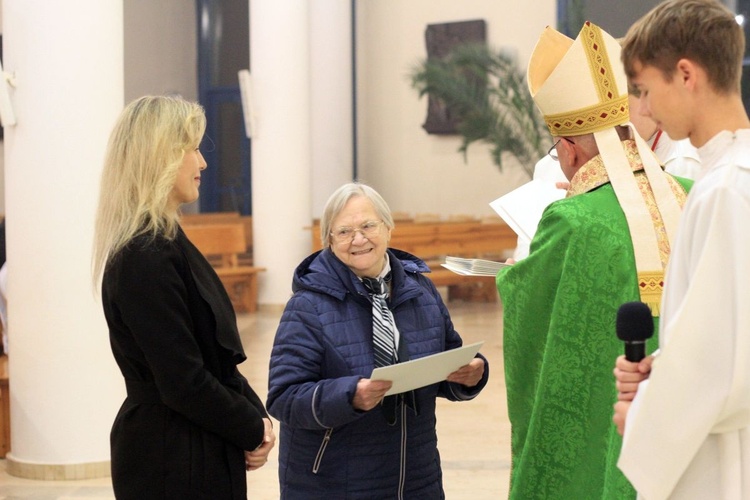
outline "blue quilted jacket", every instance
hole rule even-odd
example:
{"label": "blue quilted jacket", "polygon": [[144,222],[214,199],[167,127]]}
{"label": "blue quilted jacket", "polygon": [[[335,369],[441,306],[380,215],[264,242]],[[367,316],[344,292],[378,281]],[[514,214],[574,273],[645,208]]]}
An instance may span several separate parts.
{"label": "blue quilted jacket", "polygon": [[[355,410],[351,404],[359,378],[369,378],[373,368],[371,301],[360,280],[328,249],[310,256],[297,267],[293,281],[293,295],[287,304],[277,331],[271,356],[267,409],[281,424],[279,444],[279,473],[282,499],[437,499],[444,498],[440,458],[437,448],[435,405],[437,396],[459,401],[473,399],[486,384],[489,373],[487,364],[482,382],[472,388],[445,382],[421,388],[408,397],[401,396],[395,425],[389,425],[380,406],[366,412]],[[392,291],[389,303],[400,334],[399,358],[402,362],[462,346],[462,340],[453,327],[448,311],[431,281],[420,273],[430,271],[423,261],[405,252],[388,249],[392,272]]]}

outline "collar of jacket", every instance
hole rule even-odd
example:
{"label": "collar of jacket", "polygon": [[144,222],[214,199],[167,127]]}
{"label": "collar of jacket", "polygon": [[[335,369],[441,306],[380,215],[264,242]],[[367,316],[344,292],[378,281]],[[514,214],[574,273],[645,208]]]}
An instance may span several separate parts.
{"label": "collar of jacket", "polygon": [[[370,298],[361,281],[355,274],[328,249],[324,249],[316,252],[305,259],[295,270],[293,282],[293,292],[305,289],[327,294],[343,301],[348,294],[370,305]],[[388,249],[392,272],[392,279],[391,302],[393,308],[421,293],[421,287],[415,279],[409,279],[409,274],[428,272],[429,268],[418,258],[401,250]]]}

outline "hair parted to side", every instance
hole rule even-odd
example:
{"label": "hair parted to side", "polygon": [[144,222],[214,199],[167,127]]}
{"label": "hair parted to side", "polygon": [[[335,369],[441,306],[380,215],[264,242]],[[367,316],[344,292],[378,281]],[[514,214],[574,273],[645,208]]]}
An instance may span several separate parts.
{"label": "hair parted to side", "polygon": [[658,5],[631,26],[623,41],[621,58],[629,79],[635,76],[634,64],[658,68],[670,82],[679,59],[688,59],[698,64],[706,71],[709,82],[715,91],[721,93],[735,93],[740,91],[741,70],[745,47],[745,37],[742,29],[736,21],[733,13],[717,0],[668,0]]}
{"label": "hair parted to side", "polygon": [[200,105],[175,96],[144,96],[129,103],[121,113],[109,138],[102,173],[95,231],[93,259],[93,279],[96,286],[108,261],[134,237],[142,234],[161,235],[169,239],[176,237],[178,226],[178,207],[170,206],[170,196],[185,152],[197,148],[204,133],[206,124],[204,110]]}
{"label": "hair parted to side", "polygon": [[354,197],[361,196],[366,198],[372,203],[375,210],[387,229],[393,229],[395,225],[389,206],[378,192],[368,185],[358,182],[354,182],[345,184],[338,188],[329,198],[326,203],[320,225],[321,236],[321,240],[323,248],[330,248],[331,244],[331,225],[333,221],[341,212],[349,200]]}

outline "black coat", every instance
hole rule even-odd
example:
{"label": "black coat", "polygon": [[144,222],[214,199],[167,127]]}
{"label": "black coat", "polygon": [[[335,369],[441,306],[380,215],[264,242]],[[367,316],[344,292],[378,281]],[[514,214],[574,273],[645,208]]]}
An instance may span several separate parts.
{"label": "black coat", "polygon": [[112,351],[125,379],[128,395],[114,422],[111,435],[112,482],[117,499],[246,499],[246,481],[243,450],[253,450],[262,443],[264,429],[262,418],[267,416],[261,401],[236,368],[245,358],[237,328],[235,315],[224,287],[207,261],[180,230],[175,240],[135,238],[111,260],[105,271],[102,288],[104,310],[109,328]]}

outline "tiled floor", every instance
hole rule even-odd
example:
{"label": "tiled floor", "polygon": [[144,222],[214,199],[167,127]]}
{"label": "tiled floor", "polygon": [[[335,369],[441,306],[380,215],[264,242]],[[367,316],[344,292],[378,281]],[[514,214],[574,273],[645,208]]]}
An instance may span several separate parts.
{"label": "tiled floor", "polygon": [[[509,466],[510,462],[509,437],[502,358],[502,314],[498,303],[487,304],[451,302],[449,306],[454,324],[466,343],[485,340],[482,352],[491,362],[491,375],[488,387],[473,401],[466,403],[452,403],[442,400],[438,402],[438,435],[444,475],[444,486],[448,500],[495,500],[507,497]],[[106,479],[79,481],[32,481],[9,476],[6,472],[5,460],[0,460],[0,500],[94,500],[113,499],[110,480]],[[280,314],[279,310],[242,315],[237,319],[248,359],[240,368],[255,389],[264,395],[267,385],[267,366],[271,345]],[[255,500],[277,500],[279,492],[276,473],[277,457],[275,449],[268,464],[260,470],[248,473],[248,498]]]}

